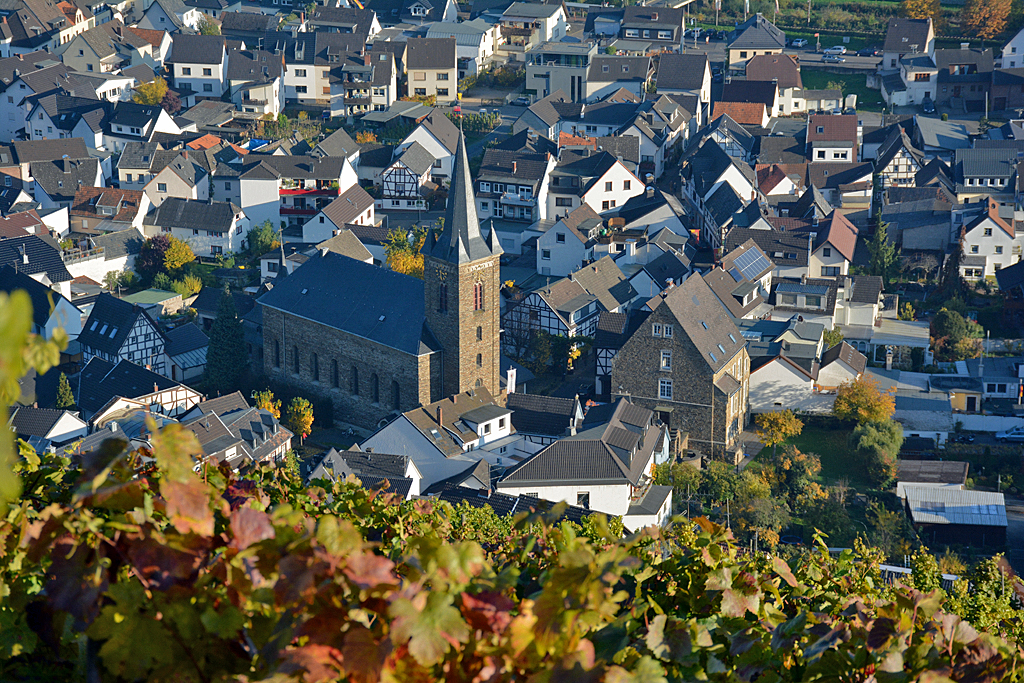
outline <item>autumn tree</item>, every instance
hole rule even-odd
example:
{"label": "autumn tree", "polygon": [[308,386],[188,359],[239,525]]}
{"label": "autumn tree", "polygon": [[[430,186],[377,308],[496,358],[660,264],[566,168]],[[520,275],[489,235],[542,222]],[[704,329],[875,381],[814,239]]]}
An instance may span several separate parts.
{"label": "autumn tree", "polygon": [[281,401],[275,398],[274,394],[269,388],[262,391],[258,391],[254,393],[255,408],[265,410],[272,414],[275,418],[280,419],[281,415]]}
{"label": "autumn tree", "polygon": [[358,131],[354,140],[361,145],[379,142],[376,134],[370,131]]}
{"label": "autumn tree", "polygon": [[314,419],[313,406],[307,399],[300,397],[294,397],[288,405],[285,421],[286,426],[295,434],[300,436],[300,445],[310,433]]}
{"label": "autumn tree", "polygon": [[188,243],[173,236],[169,237],[169,245],[164,255],[164,268],[170,273],[176,273],[187,264],[195,260],[196,256]]}
{"label": "autumn tree", "polygon": [[166,81],[162,77],[157,77],[152,81],[138,85],[135,89],[133,96],[133,102],[146,105],[160,105],[164,99],[168,91],[168,86]]}
{"label": "autumn tree", "polygon": [[249,252],[254,256],[261,256],[279,245],[272,222],[269,219],[258,225],[251,227],[247,234],[247,243]]}
{"label": "autumn tree", "polygon": [[891,419],[895,408],[895,400],[892,393],[881,390],[876,381],[868,378],[863,377],[856,380],[844,382],[837,390],[836,398],[833,407],[833,415],[839,419],[854,420],[861,424],[871,422],[881,422]]}
{"label": "autumn tree", "polygon": [[58,410],[62,410],[70,408],[75,405],[75,399],[68,379],[65,373],[61,372],[58,380],[57,397],[54,407]]}
{"label": "autumn tree", "polygon": [[983,39],[992,39],[1004,31],[1008,21],[1013,0],[966,0],[960,14],[961,23],[964,30]]}
{"label": "autumn tree", "polygon": [[940,18],[941,14],[940,0],[902,0],[899,11],[900,15],[911,19],[923,19],[932,18],[935,22]]}
{"label": "autumn tree", "polygon": [[384,246],[384,250],[387,264],[392,270],[423,279],[423,257],[421,250],[425,242],[429,229],[425,226],[413,226],[412,230],[408,231],[397,228],[388,232]]}
{"label": "autumn tree", "polygon": [[158,234],[147,239],[142,246],[135,263],[135,269],[146,282],[151,282],[153,278],[165,268],[165,255],[171,244],[169,235],[163,234]]}
{"label": "autumn tree", "polygon": [[914,321],[916,312],[915,310],[910,302],[904,302],[900,307],[898,315],[898,319],[904,321]]}
{"label": "autumn tree", "polygon": [[198,26],[199,31],[201,35],[217,36],[221,35],[221,30],[219,25],[204,15],[200,19]]}
{"label": "autumn tree", "polygon": [[798,419],[791,410],[785,410],[758,414],[755,419],[758,426],[756,432],[761,442],[765,445],[773,447],[773,458],[777,451],[777,446],[790,438],[797,436],[802,432],[803,422]]}
{"label": "autumn tree", "polygon": [[825,330],[823,334],[823,338],[827,348],[831,348],[843,342],[844,336],[839,326],[835,325],[831,330]]}

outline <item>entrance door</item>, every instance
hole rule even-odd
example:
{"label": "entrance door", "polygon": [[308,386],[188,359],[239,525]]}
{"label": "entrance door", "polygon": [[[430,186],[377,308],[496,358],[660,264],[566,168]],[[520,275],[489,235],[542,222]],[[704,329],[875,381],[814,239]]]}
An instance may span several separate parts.
{"label": "entrance door", "polygon": [[977,412],[977,397],[973,396],[969,396],[967,399],[967,412]]}
{"label": "entrance door", "polygon": [[955,97],[959,97],[961,96],[961,92],[962,86],[958,85],[955,85],[953,91],[953,96]]}

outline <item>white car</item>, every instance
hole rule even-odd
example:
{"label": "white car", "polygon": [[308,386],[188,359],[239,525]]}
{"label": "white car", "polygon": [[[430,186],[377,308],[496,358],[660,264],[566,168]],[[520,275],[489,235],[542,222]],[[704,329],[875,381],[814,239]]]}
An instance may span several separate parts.
{"label": "white car", "polygon": [[997,432],[995,435],[996,439],[1002,442],[1024,442],[1024,427],[1017,427],[1001,432]]}
{"label": "white car", "polygon": [[804,39],[794,39],[792,42],[792,47],[797,48],[801,48],[806,47],[808,43],[808,39]]}
{"label": "white car", "polygon": [[834,47],[827,48],[824,52],[824,54],[835,55],[844,55],[847,51],[846,47],[842,46],[832,46]]}

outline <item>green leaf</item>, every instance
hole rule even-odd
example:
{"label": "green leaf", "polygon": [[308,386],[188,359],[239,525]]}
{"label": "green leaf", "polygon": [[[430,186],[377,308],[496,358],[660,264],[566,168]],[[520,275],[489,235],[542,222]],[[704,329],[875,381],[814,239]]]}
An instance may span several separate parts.
{"label": "green leaf", "polygon": [[388,612],[393,618],[393,640],[399,644],[408,641],[409,651],[422,666],[430,666],[436,663],[448,652],[450,648],[466,641],[469,635],[469,629],[456,608],[452,606],[450,596],[437,592],[425,593],[421,592],[411,599],[401,598],[391,605]]}
{"label": "green leaf", "polygon": [[99,616],[87,633],[95,640],[103,641],[99,654],[106,668],[118,676],[127,679],[146,679],[153,670],[174,663],[182,653],[175,652],[173,637],[153,615],[139,609],[145,600],[144,591],[136,580],[113,585],[108,593],[115,602],[102,608]]}
{"label": "green leaf", "polygon": [[229,604],[218,613],[212,606],[207,608],[202,614],[200,618],[204,628],[211,633],[225,639],[234,638],[244,625],[246,620],[244,615],[232,605]]}
{"label": "green leaf", "polygon": [[798,585],[797,581],[790,568],[786,562],[777,556],[773,556],[772,561],[774,570],[789,586],[794,587]]}

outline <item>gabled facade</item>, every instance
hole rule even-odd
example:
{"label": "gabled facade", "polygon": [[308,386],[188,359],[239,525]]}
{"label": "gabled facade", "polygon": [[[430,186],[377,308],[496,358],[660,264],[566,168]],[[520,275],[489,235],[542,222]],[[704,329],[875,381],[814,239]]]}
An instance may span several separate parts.
{"label": "gabled facade", "polygon": [[581,158],[571,154],[571,160],[566,159],[569,155],[561,155],[568,163],[559,163],[550,173],[547,210],[549,216],[563,215],[586,203],[597,213],[607,213],[621,207],[630,198],[644,192],[643,182],[622,163],[605,151],[590,156]]}
{"label": "gabled facade", "polygon": [[756,56],[768,54],[773,55],[782,53],[786,45],[785,33],[779,29],[761,14],[757,13],[749,19],[736,27],[729,35],[727,49],[728,58],[726,63],[730,69],[742,69],[748,60]]}
{"label": "gabled facade", "polygon": [[149,315],[144,309],[103,293],[98,298],[78,338],[82,349],[83,361],[88,362],[93,356],[116,365],[119,361],[128,361],[147,368],[163,376],[166,370],[164,349],[166,341],[163,334]]}
{"label": "gabled facade", "polygon": [[892,131],[884,143],[879,147],[875,161],[875,172],[880,178],[883,187],[898,186],[914,186],[916,175],[925,165],[922,153],[914,147],[905,130],[897,125]]}
{"label": "gabled facade", "polygon": [[302,225],[346,190],[357,182],[356,172],[346,158],[332,157],[317,158],[306,156],[283,156],[246,157],[240,176],[240,206],[252,223],[258,225],[269,219],[273,225],[280,225],[282,221],[290,225]]}
{"label": "gabled facade", "polygon": [[189,243],[194,253],[203,256],[218,256],[241,251],[250,223],[241,208],[227,202],[208,202],[177,198],[169,198],[160,204],[152,214],[145,218],[145,231],[148,236],[162,233],[171,235],[180,240]]}
{"label": "gabled facade", "polygon": [[563,5],[538,4],[526,2],[514,2],[505,10],[500,19],[501,36],[504,40],[501,50],[511,53],[522,54],[547,41],[560,41],[567,33],[568,29],[566,11]]}
{"label": "gabled facade", "polygon": [[535,153],[489,149],[485,151],[476,183],[476,197],[478,214],[483,220],[492,217],[531,223],[548,217],[548,185],[550,172],[555,166],[557,160],[549,153]]}
{"label": "gabled facade", "polygon": [[174,87],[178,90],[187,90],[200,99],[212,98],[217,100],[224,94],[228,84],[228,53],[223,36],[215,36],[177,34],[174,39],[171,55],[166,61],[171,72]]}
{"label": "gabled facade", "polygon": [[960,270],[965,278],[974,280],[986,277],[994,277],[997,271],[1020,260],[1022,248],[1021,243],[1012,227],[1013,223],[1003,219],[999,214],[999,205],[993,198],[987,198],[979,209],[968,213],[964,217],[962,248],[963,254]]}
{"label": "gabled facade", "polygon": [[449,103],[457,100],[457,82],[458,76],[456,50],[456,40],[452,38],[409,38],[408,43],[406,61],[406,71],[408,75],[408,95],[416,97],[435,97],[438,103]]}

